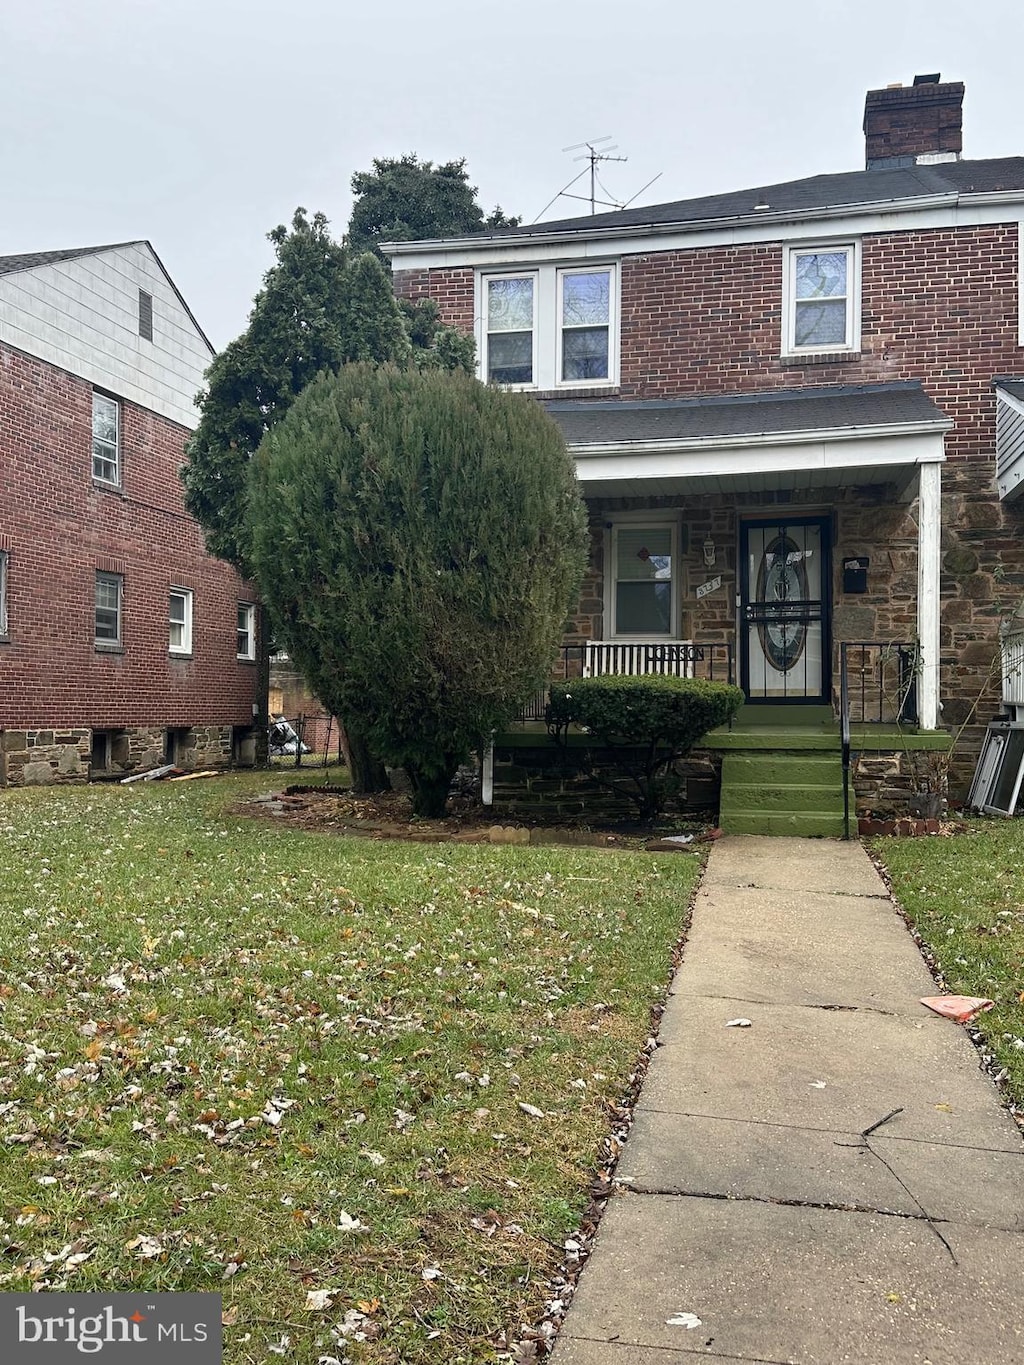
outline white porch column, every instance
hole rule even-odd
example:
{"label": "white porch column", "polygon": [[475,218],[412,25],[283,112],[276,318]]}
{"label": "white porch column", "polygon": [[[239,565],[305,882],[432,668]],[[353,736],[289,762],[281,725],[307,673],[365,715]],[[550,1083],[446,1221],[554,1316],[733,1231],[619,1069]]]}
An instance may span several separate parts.
{"label": "white porch column", "polygon": [[921,655],[921,666],[918,689],[919,723],[922,729],[931,730],[938,728],[939,704],[940,582],[941,562],[940,534],[941,530],[941,465],[935,461],[919,465],[918,510],[918,598],[917,629]]}

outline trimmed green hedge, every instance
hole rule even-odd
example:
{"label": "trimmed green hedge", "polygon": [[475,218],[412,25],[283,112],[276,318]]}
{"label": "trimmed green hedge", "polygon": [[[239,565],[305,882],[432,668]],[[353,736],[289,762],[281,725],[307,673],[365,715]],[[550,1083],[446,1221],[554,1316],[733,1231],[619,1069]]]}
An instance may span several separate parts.
{"label": "trimmed green hedge", "polygon": [[622,780],[606,785],[635,801],[642,819],[654,819],[660,812],[676,787],[671,767],[711,730],[731,720],[745,700],[742,690],[730,684],[660,675],[604,675],[550,686],[547,724],[556,738],[563,737],[570,725],[577,725],[591,734],[608,759],[622,772]]}

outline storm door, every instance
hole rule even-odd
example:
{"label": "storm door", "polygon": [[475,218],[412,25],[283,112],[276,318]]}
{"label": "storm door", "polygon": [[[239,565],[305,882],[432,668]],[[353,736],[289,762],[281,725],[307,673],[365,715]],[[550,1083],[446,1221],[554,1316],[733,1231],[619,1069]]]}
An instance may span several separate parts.
{"label": "storm door", "polygon": [[741,530],[741,684],[750,703],[819,703],[830,699],[829,565],[828,518],[807,517],[742,523]]}

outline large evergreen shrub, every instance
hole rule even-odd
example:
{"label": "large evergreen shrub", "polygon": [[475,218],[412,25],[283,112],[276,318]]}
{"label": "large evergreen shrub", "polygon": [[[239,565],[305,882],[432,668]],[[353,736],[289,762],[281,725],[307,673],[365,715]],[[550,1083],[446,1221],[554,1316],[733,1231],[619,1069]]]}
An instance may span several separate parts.
{"label": "large evergreen shrub", "polygon": [[532,398],[484,386],[465,374],[352,365],[313,381],[266,436],[254,460],[249,511],[253,566],[283,643],[333,706],[358,721],[374,752],[411,775],[417,814],[441,813],[455,768],[490,731],[507,721],[545,679],[586,562],[586,524],[571,457],[554,422]]}

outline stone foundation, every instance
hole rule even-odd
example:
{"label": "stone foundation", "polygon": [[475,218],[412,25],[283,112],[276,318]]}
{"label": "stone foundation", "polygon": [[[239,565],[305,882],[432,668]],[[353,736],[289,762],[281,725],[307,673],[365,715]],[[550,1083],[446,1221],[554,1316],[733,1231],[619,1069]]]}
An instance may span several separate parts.
{"label": "stone foundation", "polygon": [[[621,781],[621,774],[610,765],[597,769],[597,777],[584,771],[581,748],[575,755],[539,738],[536,744],[501,745],[500,739],[495,748],[493,807],[495,811],[510,817],[544,817],[595,823],[636,819],[636,807],[625,797],[604,787],[598,777]],[[675,769],[681,784],[679,796],[667,804],[667,813],[705,815],[718,809],[721,775],[721,754],[697,750],[680,760]]]}
{"label": "stone foundation", "polygon": [[253,727],[199,726],[190,728],[141,727],[94,730],[89,729],[0,731],[0,786],[20,786],[80,783],[92,780],[114,779],[149,770],[171,761],[185,770],[254,766],[257,756],[257,736]]}
{"label": "stone foundation", "polygon": [[47,785],[59,782],[83,782],[88,779],[91,742],[91,732],[85,728],[68,730],[40,729],[21,731],[11,730],[0,732],[0,785]]}
{"label": "stone foundation", "polygon": [[[945,806],[941,762],[947,756],[940,752],[897,752],[864,752],[853,754],[851,762],[851,777],[856,798],[856,812],[859,817],[885,821],[938,815]],[[931,788],[937,788],[934,803],[939,809],[934,812],[926,811]]]}

